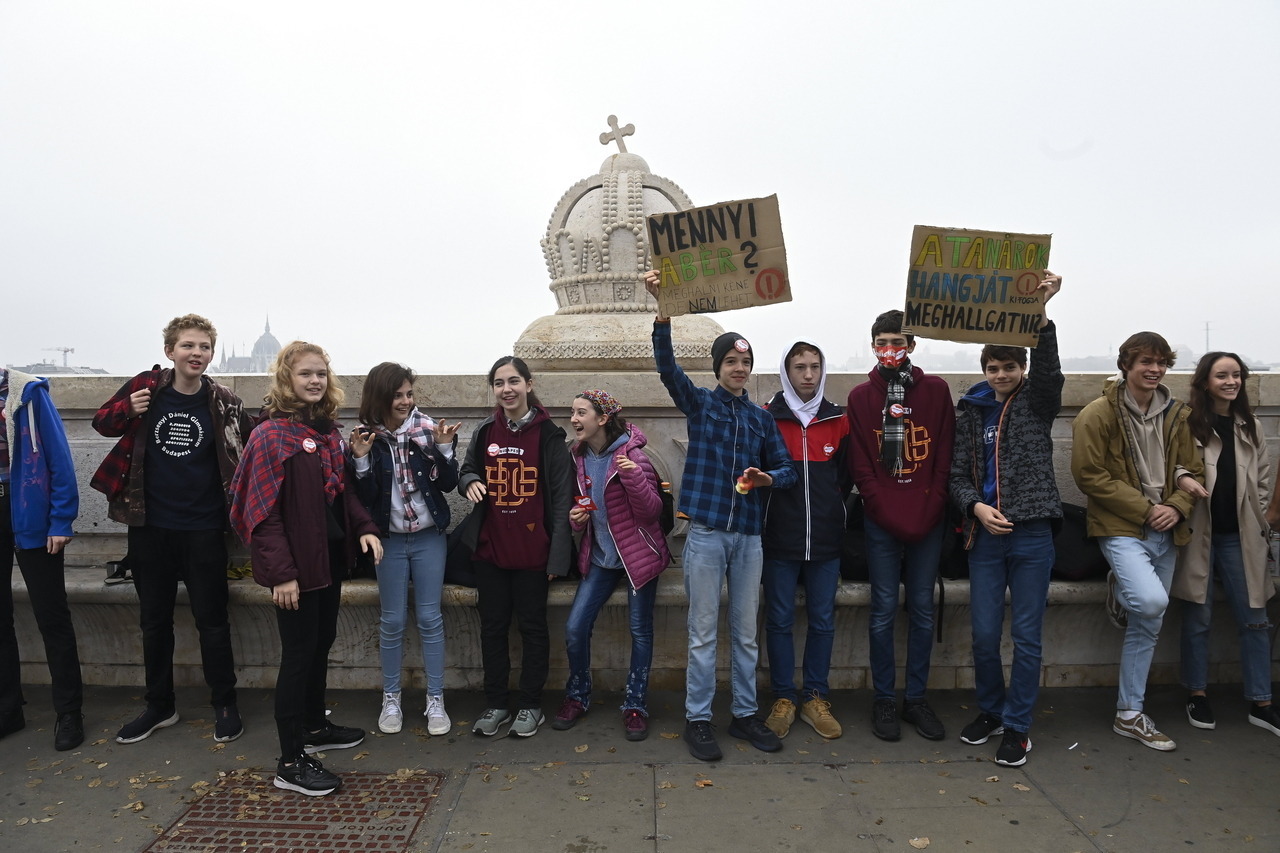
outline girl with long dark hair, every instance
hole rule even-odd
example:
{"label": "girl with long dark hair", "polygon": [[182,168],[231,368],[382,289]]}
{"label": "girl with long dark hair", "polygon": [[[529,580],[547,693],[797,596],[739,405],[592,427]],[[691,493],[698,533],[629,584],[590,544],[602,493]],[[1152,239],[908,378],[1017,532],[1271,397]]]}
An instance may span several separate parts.
{"label": "girl with long dark hair", "polygon": [[1205,486],[1181,477],[1180,487],[1199,498],[1190,517],[1192,540],[1180,549],[1170,596],[1184,600],[1181,642],[1181,680],[1190,693],[1186,707],[1189,724],[1199,729],[1214,729],[1217,723],[1206,695],[1214,578],[1219,579],[1238,629],[1244,698],[1252,704],[1247,721],[1280,736],[1280,715],[1272,704],[1271,661],[1271,631],[1265,603],[1275,592],[1267,571],[1268,525],[1264,516],[1271,496],[1271,469],[1260,427],[1251,410],[1247,389],[1249,370],[1238,354],[1212,351],[1200,359],[1191,382],[1189,427],[1205,461]]}
{"label": "girl with long dark hair", "polygon": [[509,633],[513,616],[519,627],[522,643],[520,686],[510,733],[524,737],[534,736],[545,719],[540,704],[549,666],[549,635],[546,610],[549,578],[567,574],[572,543],[568,520],[572,493],[572,466],[563,429],[555,425],[533,391],[533,375],[523,360],[509,355],[496,361],[487,377],[497,405],[494,412],[474,430],[461,470],[459,492],[474,504],[479,523],[469,524],[464,538],[472,553],[476,576],[487,709],[474,724],[473,733],[491,737],[511,720]]}

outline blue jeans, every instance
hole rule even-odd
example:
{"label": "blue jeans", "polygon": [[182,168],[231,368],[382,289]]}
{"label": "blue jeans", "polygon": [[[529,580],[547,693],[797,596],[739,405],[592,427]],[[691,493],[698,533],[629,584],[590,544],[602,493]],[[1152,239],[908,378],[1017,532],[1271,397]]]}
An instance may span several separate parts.
{"label": "blue jeans", "polygon": [[906,675],[906,698],[914,699],[924,698],[928,679],[934,622],[934,587],[937,577],[944,529],[942,521],[920,541],[908,543],[900,542],[868,517],[864,521],[866,553],[871,590],[871,608],[869,622],[869,648],[875,699],[894,699],[896,676],[894,625],[899,599],[898,590],[900,581],[904,584],[909,618]]}
{"label": "blue jeans", "polygon": [[803,689],[806,697],[815,694],[824,698],[829,694],[828,680],[835,628],[834,623],[835,598],[840,576],[840,560],[814,561],[765,558],[763,564],[763,586],[766,614],[766,645],[770,669],[771,686],[774,696],[796,702],[798,697],[794,681],[795,661],[793,634],[796,589],[802,571],[804,578],[805,600],[808,623],[803,659]]}
{"label": "blue jeans", "polygon": [[1097,541],[1104,556],[1116,575],[1118,596],[1128,613],[1128,624],[1123,643],[1119,672],[1118,710],[1143,711],[1145,688],[1159,633],[1167,606],[1176,557],[1172,531],[1158,532],[1146,525],[1143,538],[1120,536],[1098,537]]}
{"label": "blue jeans", "polygon": [[653,616],[657,585],[656,579],[637,590],[632,589],[623,568],[604,568],[593,565],[587,575],[579,584],[566,624],[566,647],[570,674],[566,686],[566,697],[580,701],[585,708],[589,708],[592,688],[591,667],[591,639],[594,624],[601,609],[621,581],[626,586],[628,594],[631,642],[630,666],[622,710],[636,710],[647,716],[646,697],[653,652]]}
{"label": "blue jeans", "polygon": [[[970,599],[975,686],[980,710],[1003,721],[1004,725],[1022,732],[1029,731],[1040,682],[1042,655],[1042,629],[1050,578],[1055,556],[1052,527],[1047,519],[1016,522],[1011,533],[995,536],[980,526],[968,559],[970,578]],[[1002,640],[1006,587],[1010,593],[1010,625],[1014,651],[1009,683],[1006,690],[1000,646]]]}
{"label": "blue jeans", "polygon": [[1208,651],[1213,605],[1213,579],[1215,574],[1221,582],[1238,629],[1244,697],[1251,702],[1270,701],[1272,697],[1272,686],[1270,674],[1270,626],[1265,608],[1249,608],[1240,536],[1236,534],[1213,534],[1209,577],[1205,604],[1183,601],[1183,622],[1181,638],[1182,685],[1193,691],[1205,689],[1208,669]]}
{"label": "blue jeans", "polygon": [[409,608],[409,585],[412,580],[414,610],[427,678],[427,694],[434,696],[443,695],[445,638],[441,602],[447,544],[447,537],[433,527],[413,533],[391,533],[384,541],[384,557],[376,569],[381,608],[380,629],[380,653],[384,692],[400,692],[403,657],[403,636]]}
{"label": "blue jeans", "polygon": [[692,522],[689,528],[683,552],[683,565],[688,606],[689,651],[686,678],[686,718],[691,721],[709,721],[716,683],[716,650],[721,587],[728,581],[728,622],[731,646],[732,715],[736,718],[754,715],[758,709],[756,695],[756,669],[758,662],[757,619],[762,568],[761,536],[726,532]]}

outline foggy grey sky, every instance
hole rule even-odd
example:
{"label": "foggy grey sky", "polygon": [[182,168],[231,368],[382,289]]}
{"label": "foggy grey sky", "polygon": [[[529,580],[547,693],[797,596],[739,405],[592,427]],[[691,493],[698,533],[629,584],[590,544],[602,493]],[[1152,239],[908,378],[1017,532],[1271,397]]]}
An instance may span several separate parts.
{"label": "foggy grey sky", "polygon": [[[312,339],[328,348],[340,373],[360,373],[384,358],[407,362],[420,372],[483,372],[533,320],[556,309],[539,244],[554,205],[571,184],[594,173],[610,151],[597,142],[609,113],[638,127],[627,147],[701,203],[779,194],[795,302],[714,316],[752,339],[761,368],[772,368],[785,346],[801,336],[823,345],[833,365],[854,357],[869,366],[868,329],[876,313],[902,303],[912,225],[923,224],[1054,234],[1052,266],[1066,281],[1052,306],[1065,355],[1105,354],[1131,331],[1150,327],[1199,352],[1210,322],[1212,345],[1280,363],[1271,257],[1278,242],[1277,168],[1280,5],[1275,2],[911,2],[705,2],[599,3],[55,2],[8,0],[0,5],[0,276],[6,298],[2,364],[61,359],[45,347],[74,346],[73,362],[131,374],[162,358],[159,330],[176,313],[203,312],[220,328],[219,350],[252,346],[269,312],[276,337]],[[957,351],[962,345],[924,341],[916,361]]]}

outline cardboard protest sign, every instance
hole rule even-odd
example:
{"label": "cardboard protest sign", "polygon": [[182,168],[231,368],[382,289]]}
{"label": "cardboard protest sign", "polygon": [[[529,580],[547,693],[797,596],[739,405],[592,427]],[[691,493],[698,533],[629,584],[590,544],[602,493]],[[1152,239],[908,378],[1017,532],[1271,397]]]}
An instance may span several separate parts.
{"label": "cardboard protest sign", "polygon": [[1036,289],[1049,262],[1051,235],[1013,234],[915,225],[912,241],[903,332],[921,337],[957,341],[1034,347],[1045,319],[1043,297]]}
{"label": "cardboard protest sign", "polygon": [[715,312],[792,301],[776,194],[765,198],[728,202],[675,212],[652,215],[647,218],[649,242],[655,268],[660,272],[659,310],[666,316]]}

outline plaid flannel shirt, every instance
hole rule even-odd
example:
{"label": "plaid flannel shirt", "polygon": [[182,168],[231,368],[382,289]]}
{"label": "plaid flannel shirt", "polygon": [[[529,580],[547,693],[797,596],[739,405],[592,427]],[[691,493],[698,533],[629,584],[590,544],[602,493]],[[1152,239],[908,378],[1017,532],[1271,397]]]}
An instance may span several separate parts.
{"label": "plaid flannel shirt", "polygon": [[771,414],[751,401],[747,392],[735,397],[722,387],[707,389],[696,386],[675,362],[670,323],[655,323],[652,337],[657,370],[674,403],[687,417],[688,444],[678,507],[694,521],[718,530],[754,535],[762,534],[765,500],[759,489],[740,495],[735,488],[737,478],[747,467],[757,467],[774,478],[773,488],[791,488],[798,479],[791,458]]}
{"label": "plaid flannel shirt", "polygon": [[[147,387],[155,394],[173,382],[173,368],[160,369],[157,364],[152,370],[142,372],[126,382],[95,414],[92,425],[100,435],[120,438],[103,460],[91,479],[91,487],[105,495],[109,502],[109,518],[133,526],[145,525],[144,449],[137,444],[146,417],[130,417],[130,395]],[[226,387],[210,379],[207,384],[220,479],[229,506],[229,489],[244,443],[253,427],[253,420],[244,410],[242,400]]]}

